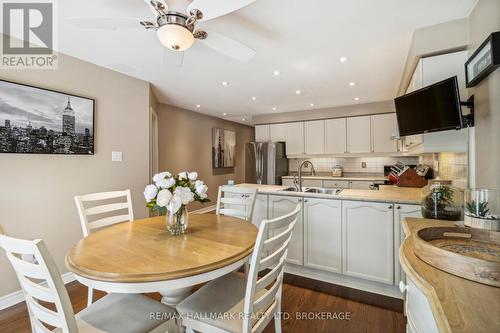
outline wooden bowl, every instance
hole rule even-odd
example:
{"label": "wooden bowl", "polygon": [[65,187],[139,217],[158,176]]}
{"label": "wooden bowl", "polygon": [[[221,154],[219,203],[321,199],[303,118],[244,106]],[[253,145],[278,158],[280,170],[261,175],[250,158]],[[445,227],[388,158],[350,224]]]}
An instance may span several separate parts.
{"label": "wooden bowl", "polygon": [[421,229],[413,235],[412,241],[413,241],[415,255],[427,263],[439,269],[458,276],[485,284],[500,287],[500,232],[463,227],[431,227]]}

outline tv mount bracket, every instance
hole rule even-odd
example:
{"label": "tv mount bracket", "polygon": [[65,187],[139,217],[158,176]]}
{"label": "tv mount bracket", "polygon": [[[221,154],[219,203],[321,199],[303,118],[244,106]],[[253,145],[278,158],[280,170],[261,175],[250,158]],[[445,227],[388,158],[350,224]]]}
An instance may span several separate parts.
{"label": "tv mount bracket", "polygon": [[462,115],[463,128],[464,127],[474,127],[474,95],[473,95],[469,97],[469,99],[465,102],[460,101],[460,105],[466,107],[470,110],[469,114],[465,115]]}

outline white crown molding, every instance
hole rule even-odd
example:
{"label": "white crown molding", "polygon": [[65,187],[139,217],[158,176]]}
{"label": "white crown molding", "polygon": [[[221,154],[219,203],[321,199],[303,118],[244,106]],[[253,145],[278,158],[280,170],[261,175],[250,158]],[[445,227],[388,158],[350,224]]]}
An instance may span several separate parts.
{"label": "white crown molding", "polygon": [[[11,293],[3,296],[0,296],[0,310],[2,310],[22,302],[25,300],[24,297],[22,290],[18,290],[16,291]],[[66,273],[61,275],[64,284],[66,284],[75,280],[73,273],[69,272]],[[42,285],[46,285],[46,282],[42,283],[40,284]]]}

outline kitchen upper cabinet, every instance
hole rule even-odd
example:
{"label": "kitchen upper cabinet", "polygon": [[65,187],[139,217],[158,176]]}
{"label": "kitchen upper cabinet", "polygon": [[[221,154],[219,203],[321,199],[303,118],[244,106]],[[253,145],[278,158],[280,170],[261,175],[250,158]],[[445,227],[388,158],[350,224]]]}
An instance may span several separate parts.
{"label": "kitchen upper cabinet", "polygon": [[318,120],[316,121],[308,121],[304,123],[305,141],[305,150],[306,154],[323,154],[325,151],[325,120]]}
{"label": "kitchen upper cabinet", "polygon": [[372,149],[373,152],[382,153],[398,152],[398,141],[394,138],[398,136],[398,129],[396,116],[395,112],[386,114],[372,115],[371,118]]}
{"label": "kitchen upper cabinet", "polygon": [[[294,227],[288,250],[288,254],[286,260],[288,262],[299,265],[303,265],[303,230],[302,213],[299,213],[296,223]],[[271,195],[268,200],[269,204],[269,218],[275,218],[292,212],[296,207],[296,205],[302,202],[302,198],[286,196],[277,196]],[[276,234],[283,230],[279,229],[275,231]]]}
{"label": "kitchen upper cabinet", "polygon": [[341,273],[342,253],[342,205],[340,200],[317,199],[304,198],[304,266],[337,273]]}
{"label": "kitchen upper cabinet", "polygon": [[353,117],[347,118],[347,139],[348,153],[371,153],[371,116],[362,116],[360,117]]}
{"label": "kitchen upper cabinet", "polygon": [[255,128],[255,141],[258,142],[262,142],[269,141],[270,139],[270,126],[268,125],[256,125]]}
{"label": "kitchen upper cabinet", "polygon": [[253,215],[252,219],[252,223],[258,227],[260,227],[262,220],[267,219],[268,219],[268,195],[260,194],[258,194],[256,198]]}
{"label": "kitchen upper cabinet", "polygon": [[274,142],[279,141],[286,141],[285,126],[287,124],[271,124],[270,127],[270,140]]}
{"label": "kitchen upper cabinet", "polygon": [[393,205],[388,203],[381,203],[350,201],[343,201],[342,229],[343,237],[343,273],[346,275],[393,285],[394,281],[394,239],[393,216]]}
{"label": "kitchen upper cabinet", "polygon": [[325,120],[325,153],[334,154],[342,154],[347,152],[347,118],[339,118],[335,119],[331,119]]}
{"label": "kitchen upper cabinet", "polygon": [[284,123],[285,128],[286,148],[286,155],[302,155],[305,153],[304,144],[304,122],[295,122],[291,123]]}

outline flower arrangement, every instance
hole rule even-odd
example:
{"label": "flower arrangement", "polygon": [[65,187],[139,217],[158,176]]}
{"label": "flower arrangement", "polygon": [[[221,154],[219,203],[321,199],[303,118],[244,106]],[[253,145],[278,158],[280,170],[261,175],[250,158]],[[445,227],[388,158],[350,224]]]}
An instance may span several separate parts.
{"label": "flower arrangement", "polygon": [[208,188],[202,180],[198,180],[198,176],[197,172],[181,172],[177,175],[173,175],[169,172],[161,172],[153,176],[153,184],[147,185],[144,191],[144,195],[146,202],[146,206],[150,208],[152,212],[158,211],[160,215],[168,214],[169,219],[168,221],[169,229],[172,233],[177,234],[183,233],[187,225],[187,216],[186,205],[195,201],[204,203],[210,201],[206,195]]}

